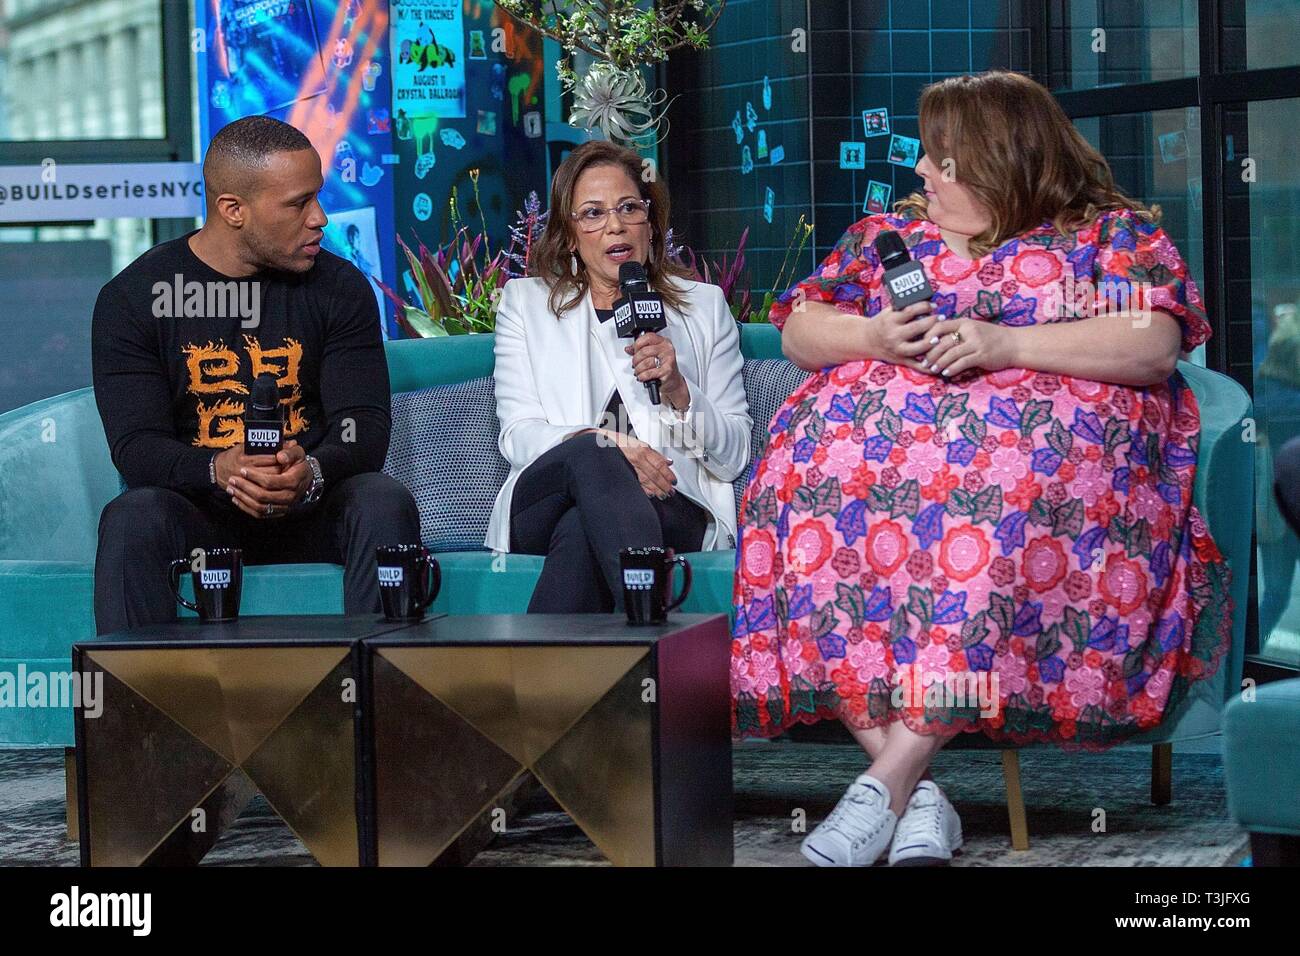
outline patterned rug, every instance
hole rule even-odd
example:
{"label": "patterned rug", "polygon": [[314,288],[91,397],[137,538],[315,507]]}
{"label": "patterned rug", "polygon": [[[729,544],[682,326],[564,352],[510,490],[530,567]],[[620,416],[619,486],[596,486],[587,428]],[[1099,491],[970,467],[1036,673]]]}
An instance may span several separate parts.
{"label": "patterned rug", "polygon": [[[1022,779],[1030,832],[1030,850],[1018,853],[1010,848],[999,753],[964,750],[938,754],[933,773],[961,815],[966,844],[954,866],[1236,866],[1248,853],[1248,836],[1227,817],[1221,758],[1209,753],[1173,753],[1173,803],[1159,808],[1149,804],[1150,749],[1122,749],[1091,755],[1073,755],[1053,750],[1031,750],[1021,754]],[[734,750],[735,854],[737,866],[808,866],[797,850],[801,835],[792,830],[799,813],[813,826],[827,813],[866,762],[855,746],[781,742],[745,744]],[[77,845],[65,840],[62,751],[52,750],[0,750],[0,865],[77,865]],[[504,834],[472,861],[475,866],[526,865],[604,865],[600,852],[543,791],[525,800]],[[303,846],[259,795],[204,859],[204,865],[315,865]],[[1104,811],[1104,831],[1094,832],[1098,811]]]}

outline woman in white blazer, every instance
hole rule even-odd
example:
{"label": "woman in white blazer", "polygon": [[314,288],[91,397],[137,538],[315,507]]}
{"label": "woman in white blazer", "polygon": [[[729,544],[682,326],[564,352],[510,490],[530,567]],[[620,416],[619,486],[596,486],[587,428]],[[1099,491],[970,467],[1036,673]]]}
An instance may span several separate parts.
{"label": "woman in white blazer", "polygon": [[[485,544],[493,550],[547,555],[528,610],[546,613],[609,612],[623,607],[618,551],[624,548],[658,546],[684,552],[735,547],[736,519],[732,482],[749,467],[751,422],[743,385],[738,330],[720,288],[685,279],[663,250],[669,213],[666,189],[657,180],[645,181],[640,156],[608,142],[592,141],[575,148],[554,174],[547,228],[530,255],[530,276],[505,285],[496,316],[495,381],[500,450],[511,468],[494,504]],[[642,262],[652,288],[664,299],[667,327],[659,333],[644,333],[634,342],[618,338],[611,317],[622,262]],[[662,404],[652,405],[645,383],[658,381]]]}

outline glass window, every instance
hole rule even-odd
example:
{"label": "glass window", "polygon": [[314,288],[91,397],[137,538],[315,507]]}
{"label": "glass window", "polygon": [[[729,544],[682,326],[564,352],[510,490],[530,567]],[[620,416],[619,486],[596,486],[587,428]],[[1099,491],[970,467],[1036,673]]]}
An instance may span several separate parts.
{"label": "glass window", "polygon": [[[1200,144],[1200,109],[1190,108],[1077,119],[1075,125],[1089,142],[1101,152],[1109,164],[1119,188],[1129,196],[1149,205],[1160,205],[1162,217],[1160,225],[1177,247],[1199,289],[1204,285],[1203,214]],[[1205,367],[1205,345],[1200,345],[1191,354],[1190,361]]]}
{"label": "glass window", "polygon": [[0,141],[158,138],[165,135],[162,72],[161,0],[3,0],[0,4]]}
{"label": "glass window", "polygon": [[1066,0],[1051,5],[1048,17],[1050,87],[1056,90],[1073,90],[1120,84],[1176,79],[1199,73],[1199,48],[1197,0]]}
{"label": "glass window", "polygon": [[149,219],[113,219],[84,224],[0,228],[0,302],[21,304],[20,312],[9,316],[0,326],[0,412],[91,384],[90,320],[99,291],[108,280],[153,245]]}
{"label": "glass window", "polygon": [[1260,657],[1294,666],[1300,663],[1300,575],[1296,574],[1300,542],[1281,516],[1271,490],[1274,455],[1288,442],[1300,436],[1300,252],[1295,241],[1296,222],[1300,222],[1300,161],[1294,148],[1294,131],[1300,116],[1300,99],[1283,99],[1233,105],[1225,110],[1225,128],[1233,138],[1230,152],[1225,142],[1227,201],[1227,272],[1235,287],[1229,297],[1229,309],[1253,326],[1253,392],[1256,429],[1256,467],[1262,480],[1257,483],[1256,519]]}
{"label": "glass window", "polygon": [[1300,64],[1300,5],[1294,0],[1224,0],[1221,7],[1223,69],[1227,71],[1291,66]]}

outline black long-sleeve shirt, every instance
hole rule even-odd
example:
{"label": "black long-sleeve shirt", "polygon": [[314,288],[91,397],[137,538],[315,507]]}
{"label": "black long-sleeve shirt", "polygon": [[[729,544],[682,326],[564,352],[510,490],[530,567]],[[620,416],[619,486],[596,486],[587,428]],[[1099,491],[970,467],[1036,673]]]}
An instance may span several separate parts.
{"label": "black long-sleeve shirt", "polygon": [[367,280],[350,262],[321,249],[311,270],[298,274],[267,270],[238,280],[220,274],[201,261],[188,246],[190,234],[150,249],[105,285],[98,296],[92,324],[92,362],[94,391],[113,460],[129,487],[156,486],[188,493],[213,492],[208,465],[215,452],[243,442],[244,405],[257,374],[270,371],[277,377],[286,423],[285,433],[318,459],[327,487],[354,474],[380,470],[387,451],[391,427],[388,373],[375,298]]}

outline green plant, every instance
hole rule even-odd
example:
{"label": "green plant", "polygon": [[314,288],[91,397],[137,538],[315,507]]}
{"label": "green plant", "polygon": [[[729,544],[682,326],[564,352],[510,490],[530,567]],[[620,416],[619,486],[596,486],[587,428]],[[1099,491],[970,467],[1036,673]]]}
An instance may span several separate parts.
{"label": "green plant", "polygon": [[772,304],[794,279],[793,272],[812,232],[813,226],[801,215],[788,244],[781,268],[758,307],[754,307],[749,276],[745,269],[745,249],[750,229],[744,229],[733,255],[724,254],[721,262],[707,260],[686,246],[676,244],[671,229],[667,238],[667,249],[669,257],[687,269],[697,281],[719,285],[736,320],[741,323],[767,321]]}
{"label": "green plant", "polygon": [[[509,279],[527,273],[530,250],[545,223],[546,214],[540,212],[536,195],[531,193],[517,224],[511,228],[511,240],[508,246],[492,254],[485,221],[480,220],[481,231],[474,235],[460,217],[457,194],[454,188],[450,202],[453,238],[444,245],[431,249],[417,239],[415,251],[398,235],[397,241],[407,260],[417,290],[418,304],[408,303],[381,282],[381,289],[396,304],[398,325],[408,337],[435,337],[493,331],[495,324],[495,312],[500,290]],[[469,174],[478,200],[478,173],[474,170]]]}
{"label": "green plant", "polygon": [[557,41],[566,52],[566,57],[557,63],[557,72],[567,88],[578,82],[569,58],[579,50],[606,61],[621,72],[666,61],[671,50],[685,46],[699,49],[708,45],[707,35],[725,8],[726,0],[663,0],[645,7],[636,0],[497,0],[497,6],[516,20]]}

